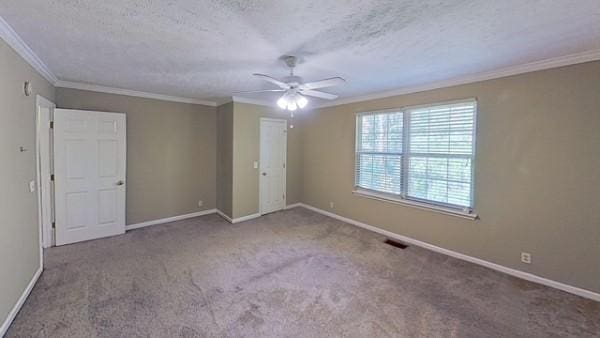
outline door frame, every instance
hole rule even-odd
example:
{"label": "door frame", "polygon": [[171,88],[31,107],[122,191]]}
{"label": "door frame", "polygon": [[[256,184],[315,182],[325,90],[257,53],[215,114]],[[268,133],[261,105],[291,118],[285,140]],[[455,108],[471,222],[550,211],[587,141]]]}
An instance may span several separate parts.
{"label": "door frame", "polygon": [[[53,120],[53,112],[57,105],[41,95],[36,95],[36,103],[35,107],[36,125],[35,140],[36,152],[36,168],[38,212],[40,251],[40,255],[43,254],[42,249],[54,245],[54,239],[52,225],[54,214],[53,205],[54,195],[52,185],[47,192],[48,186],[41,183],[44,178],[50,179],[53,171],[53,154],[51,138],[52,138],[52,130],[50,124]],[[40,107],[42,105],[51,107],[48,117],[42,117]],[[48,166],[42,169],[42,156],[46,156],[44,159]],[[41,137],[44,130],[48,131],[48,138]],[[47,151],[44,155],[41,151],[45,147]],[[44,199],[42,195],[47,195],[48,198]],[[44,212],[46,209],[50,213]]]}
{"label": "door frame", "polygon": [[259,166],[258,171],[259,183],[258,187],[259,207],[259,214],[261,215],[266,214],[263,212],[262,197],[261,190],[263,182],[262,169],[262,152],[263,152],[261,139],[262,131],[262,126],[263,122],[274,122],[283,123],[285,128],[284,131],[285,135],[283,144],[284,148],[285,167],[283,173],[283,210],[287,205],[287,151],[287,132],[288,128],[286,119],[266,118],[262,117],[264,118],[260,118],[259,125],[259,137],[258,141],[259,147]]}

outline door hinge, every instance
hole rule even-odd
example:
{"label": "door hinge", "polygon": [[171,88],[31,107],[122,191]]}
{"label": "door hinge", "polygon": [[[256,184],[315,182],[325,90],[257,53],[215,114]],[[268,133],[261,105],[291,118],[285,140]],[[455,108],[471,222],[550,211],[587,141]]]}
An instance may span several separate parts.
{"label": "door hinge", "polygon": [[56,227],[56,223],[54,222],[52,222],[52,228],[55,229]]}
{"label": "door hinge", "polygon": [[286,168],[286,164],[284,162],[283,164],[283,168]]}
{"label": "door hinge", "polygon": [[284,193],[282,197],[283,197],[284,200],[286,198]]}
{"label": "door hinge", "polygon": [[53,129],[54,127],[54,121],[50,121],[50,129]]}
{"label": "door hinge", "polygon": [[51,174],[50,176],[50,180],[53,181],[55,181],[55,177],[54,174]]}

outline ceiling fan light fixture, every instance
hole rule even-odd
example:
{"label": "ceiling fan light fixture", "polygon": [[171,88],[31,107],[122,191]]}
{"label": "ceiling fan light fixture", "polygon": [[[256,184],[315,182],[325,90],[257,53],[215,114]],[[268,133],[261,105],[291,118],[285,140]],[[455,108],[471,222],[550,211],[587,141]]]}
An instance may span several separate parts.
{"label": "ceiling fan light fixture", "polygon": [[290,69],[290,75],[282,80],[277,79],[267,75],[258,73],[254,73],[253,75],[280,88],[277,89],[269,89],[241,92],[240,93],[282,92],[284,93],[277,101],[277,106],[284,110],[287,110],[292,112],[298,109],[304,109],[310,101],[305,96],[315,97],[328,100],[334,100],[338,98],[338,95],[332,94],[318,90],[322,88],[326,88],[343,84],[345,80],[339,76],[311,82],[304,82],[301,77],[294,75],[294,68],[297,64],[297,57],[293,56],[285,56],[284,60],[286,64]]}
{"label": "ceiling fan light fixture", "polygon": [[288,95],[284,95],[277,101],[277,105],[282,109],[286,109],[286,108],[288,105],[288,101],[286,97]]}
{"label": "ceiling fan light fixture", "polygon": [[308,103],[308,99],[302,95],[295,93],[290,93],[288,92],[278,99],[277,104],[281,109],[285,109],[289,111],[294,111],[298,109],[303,109]]}
{"label": "ceiling fan light fixture", "polygon": [[295,111],[298,107],[296,102],[294,101],[290,101],[287,106],[287,110],[291,111]]}
{"label": "ceiling fan light fixture", "polygon": [[303,109],[308,103],[308,102],[307,98],[301,95],[298,95],[296,98],[296,103],[300,109]]}

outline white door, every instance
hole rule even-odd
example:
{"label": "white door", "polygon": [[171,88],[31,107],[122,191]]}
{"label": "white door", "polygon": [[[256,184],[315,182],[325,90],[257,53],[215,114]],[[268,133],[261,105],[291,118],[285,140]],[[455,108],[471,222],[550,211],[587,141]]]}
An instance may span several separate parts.
{"label": "white door", "polygon": [[125,232],[125,212],[126,142],[126,121],[125,114],[61,109],[54,109],[54,144],[56,227],[55,231],[56,245],[60,245],[97,238],[121,234]]}
{"label": "white door", "polygon": [[260,174],[259,178],[260,184],[260,213],[264,214],[280,210],[285,208],[286,200],[286,164],[287,142],[287,120],[282,120],[270,119],[262,118],[260,124]]}
{"label": "white door", "polygon": [[50,123],[55,105],[51,102],[43,97],[38,95],[36,99],[37,113],[36,117],[37,125],[37,142],[36,146],[37,150],[38,197],[39,215],[42,232],[42,242],[44,248],[50,247],[53,243],[52,228],[53,216],[53,202],[52,198],[53,194],[53,187],[51,179],[52,157],[51,158],[52,134],[50,131]]}

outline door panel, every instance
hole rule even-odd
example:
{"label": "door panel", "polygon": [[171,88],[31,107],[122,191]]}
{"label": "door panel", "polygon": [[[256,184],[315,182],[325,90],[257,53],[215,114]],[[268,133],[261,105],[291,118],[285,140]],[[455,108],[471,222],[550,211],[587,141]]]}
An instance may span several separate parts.
{"label": "door panel", "polygon": [[66,120],[66,125],[64,131],[66,133],[72,134],[73,133],[85,133],[87,128],[87,121],[82,117],[75,117],[73,116]]}
{"label": "door panel", "polygon": [[261,214],[269,213],[285,208],[286,153],[287,143],[287,129],[285,120],[261,119],[260,136],[260,210]]}
{"label": "door panel", "polygon": [[99,224],[107,224],[115,222],[118,218],[117,211],[118,198],[117,196],[118,192],[117,189],[105,189],[98,192],[99,199],[98,204],[99,202]]}
{"label": "door panel", "polygon": [[86,152],[87,148],[86,141],[83,139],[68,139],[64,142],[66,161],[66,180],[79,179],[85,179],[87,169],[85,167],[87,160],[84,159],[88,156]]}
{"label": "door panel", "polygon": [[59,245],[124,233],[125,219],[125,193],[126,149],[125,114],[73,110],[55,109],[54,125],[56,220],[56,244]]}
{"label": "door panel", "polygon": [[90,203],[87,192],[83,191],[81,192],[72,192],[66,194],[66,223],[65,225],[66,229],[71,230],[83,228],[87,226],[89,222],[88,218],[87,207]]}
{"label": "door panel", "polygon": [[113,135],[117,134],[118,129],[118,125],[116,121],[112,120],[103,119],[99,121],[98,128],[98,133],[100,134],[109,135]]}
{"label": "door panel", "polygon": [[98,140],[99,159],[98,164],[99,177],[116,177],[118,174],[118,142],[115,140]]}

